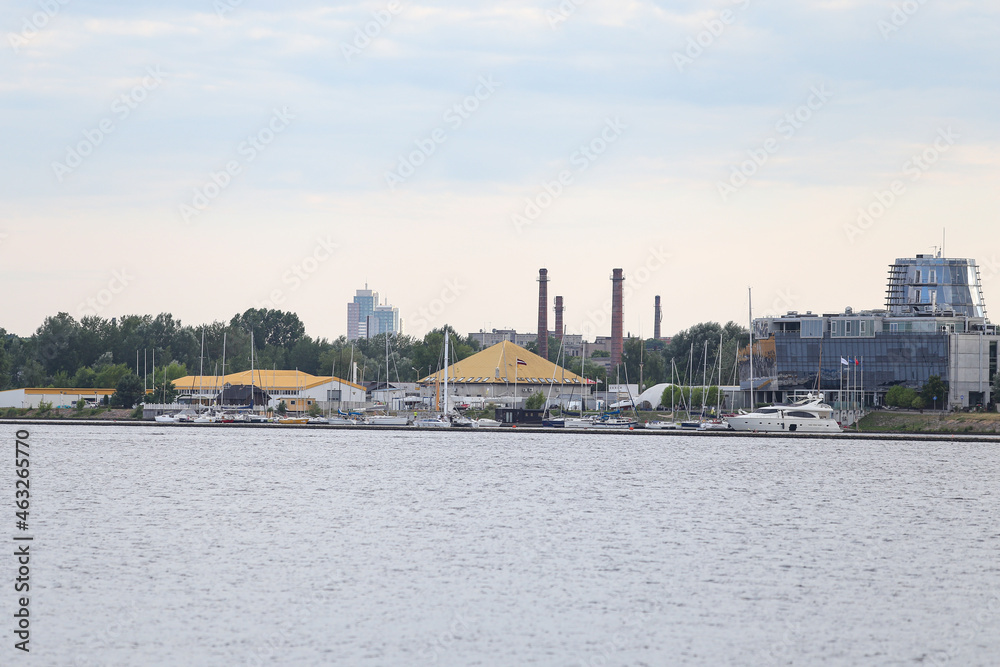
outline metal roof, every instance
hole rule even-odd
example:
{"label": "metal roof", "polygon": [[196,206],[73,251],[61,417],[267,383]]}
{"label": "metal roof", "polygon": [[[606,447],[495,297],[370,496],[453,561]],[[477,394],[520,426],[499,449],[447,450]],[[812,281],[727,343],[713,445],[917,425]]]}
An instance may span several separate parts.
{"label": "metal roof", "polygon": [[[596,384],[595,380],[587,380],[509,341],[502,341],[474,355],[448,366],[448,381],[460,384],[512,384],[516,383],[569,385],[587,385]],[[443,370],[420,379],[421,383],[444,382]]]}
{"label": "metal roof", "polygon": [[292,370],[277,370],[255,369],[252,373],[248,370],[223,376],[186,376],[172,381],[177,391],[218,390],[227,385],[254,385],[263,388],[267,391],[290,391],[310,389],[333,381],[365,391],[365,387],[331,376],[315,376],[304,372]]}

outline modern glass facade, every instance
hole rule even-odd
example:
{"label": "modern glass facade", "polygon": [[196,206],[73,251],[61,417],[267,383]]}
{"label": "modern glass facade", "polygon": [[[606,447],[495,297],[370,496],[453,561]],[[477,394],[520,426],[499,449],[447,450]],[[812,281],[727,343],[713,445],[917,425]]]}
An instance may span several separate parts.
{"label": "modern glass facade", "polygon": [[890,267],[886,303],[886,307],[891,314],[940,313],[952,312],[956,315],[983,318],[986,314],[978,266],[973,259],[944,258],[937,255],[918,255],[914,258],[900,258]]}
{"label": "modern glass facade", "polygon": [[949,373],[949,354],[948,333],[881,333],[866,337],[806,339],[794,333],[774,333],[775,357],[773,376],[782,391],[811,390],[816,388],[818,374],[820,390],[836,390],[849,384],[855,386],[863,385],[866,390],[883,393],[893,386],[900,384],[919,389],[933,374],[947,380]]}

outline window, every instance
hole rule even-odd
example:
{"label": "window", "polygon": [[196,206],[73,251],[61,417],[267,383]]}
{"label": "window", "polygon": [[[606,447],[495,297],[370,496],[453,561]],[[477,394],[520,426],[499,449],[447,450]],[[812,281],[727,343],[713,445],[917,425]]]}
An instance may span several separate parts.
{"label": "window", "polygon": [[821,338],[823,335],[823,320],[819,318],[804,320],[801,323],[800,337],[805,338]]}
{"label": "window", "polygon": [[936,284],[937,282],[936,274],[936,270],[931,269],[933,270],[929,270],[929,274],[928,281],[929,283]]}
{"label": "window", "polygon": [[918,284],[922,282],[921,277],[922,279],[922,274],[920,269],[915,270],[915,282]]}

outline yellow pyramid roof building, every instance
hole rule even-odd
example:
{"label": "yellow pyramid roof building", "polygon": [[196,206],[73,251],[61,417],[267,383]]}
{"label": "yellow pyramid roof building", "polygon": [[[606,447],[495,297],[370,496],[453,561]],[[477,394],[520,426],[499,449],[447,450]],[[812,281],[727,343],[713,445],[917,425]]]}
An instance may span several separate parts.
{"label": "yellow pyramid roof building", "polygon": [[266,391],[289,391],[304,390],[333,381],[363,390],[364,387],[330,376],[315,376],[304,372],[292,370],[280,370],[256,369],[252,373],[248,370],[223,376],[187,376],[173,380],[176,391],[183,393],[192,392],[217,393],[226,385],[254,385]]}
{"label": "yellow pyramid roof building", "polygon": [[[595,381],[585,379],[509,341],[503,341],[448,367],[448,379],[450,383],[465,384],[512,384],[516,383],[568,385],[593,385]],[[421,383],[443,382],[444,377],[443,371],[439,371],[420,380]]]}

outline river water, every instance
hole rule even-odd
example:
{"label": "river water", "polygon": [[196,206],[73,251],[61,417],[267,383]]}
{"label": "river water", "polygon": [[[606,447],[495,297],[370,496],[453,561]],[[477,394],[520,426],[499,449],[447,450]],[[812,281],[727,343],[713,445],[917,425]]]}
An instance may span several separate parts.
{"label": "river water", "polygon": [[[454,432],[67,426],[31,426],[32,656],[37,665],[566,665],[1000,665],[1000,445],[982,443],[902,442],[518,432]],[[2,663],[11,665],[14,592],[5,584]],[[7,557],[4,576],[10,582],[16,566]],[[13,448],[14,427],[0,429]]]}

